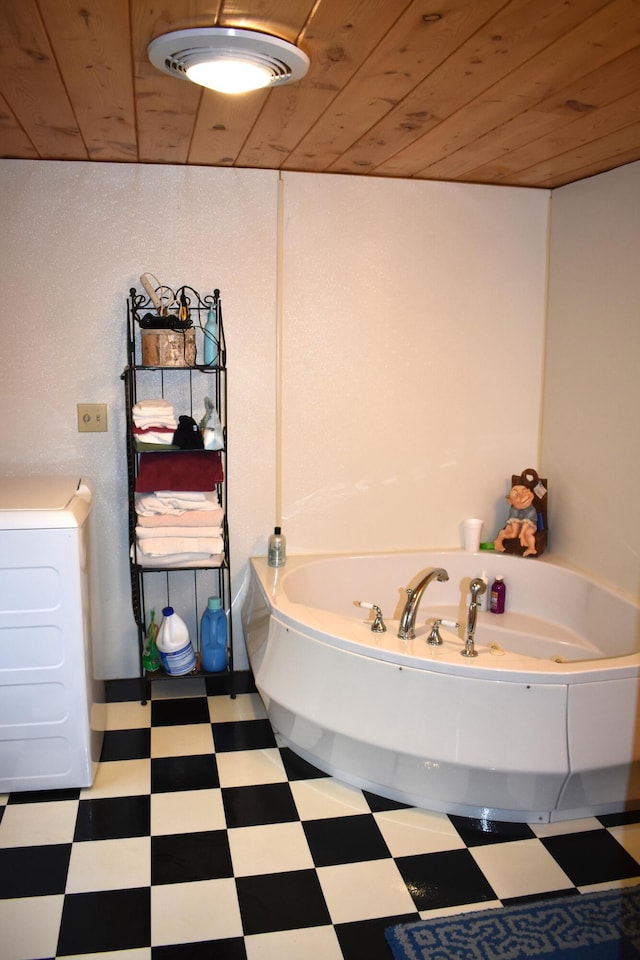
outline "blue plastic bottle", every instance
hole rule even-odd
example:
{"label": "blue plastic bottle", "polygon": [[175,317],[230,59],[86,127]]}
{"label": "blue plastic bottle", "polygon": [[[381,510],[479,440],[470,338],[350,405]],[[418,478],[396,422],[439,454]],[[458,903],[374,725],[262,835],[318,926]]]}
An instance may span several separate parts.
{"label": "blue plastic bottle", "polygon": [[218,334],[217,311],[217,305],[215,301],[209,309],[204,330],[204,364],[207,366],[214,366],[217,361],[217,344]]}
{"label": "blue plastic bottle", "polygon": [[219,672],[227,669],[227,620],[219,597],[210,597],[201,622],[201,664],[203,669],[209,672]]}

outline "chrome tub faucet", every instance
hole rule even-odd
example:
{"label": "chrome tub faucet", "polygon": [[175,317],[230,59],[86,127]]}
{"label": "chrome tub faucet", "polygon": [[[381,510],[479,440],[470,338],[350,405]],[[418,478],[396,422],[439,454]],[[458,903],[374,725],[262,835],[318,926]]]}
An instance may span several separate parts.
{"label": "chrome tub faucet", "polygon": [[406,588],[407,600],[400,619],[399,629],[397,636],[401,639],[406,640],[415,638],[415,624],[418,608],[424,592],[429,583],[434,579],[441,581],[447,581],[449,576],[446,570],[442,568],[434,568],[421,580],[415,588]]}

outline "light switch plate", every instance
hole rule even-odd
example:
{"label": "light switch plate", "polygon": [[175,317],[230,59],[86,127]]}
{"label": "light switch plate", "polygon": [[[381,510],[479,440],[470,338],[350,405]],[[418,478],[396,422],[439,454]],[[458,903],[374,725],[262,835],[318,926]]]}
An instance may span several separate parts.
{"label": "light switch plate", "polygon": [[107,423],[107,404],[101,403],[78,403],[77,408],[78,432],[106,432],[108,428]]}

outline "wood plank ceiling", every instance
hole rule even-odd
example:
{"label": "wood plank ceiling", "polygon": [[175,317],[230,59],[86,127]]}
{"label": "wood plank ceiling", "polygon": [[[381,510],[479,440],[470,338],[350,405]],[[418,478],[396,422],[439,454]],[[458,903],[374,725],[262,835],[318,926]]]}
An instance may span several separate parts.
{"label": "wood plank ceiling", "polygon": [[[0,0],[0,157],[12,158],[178,164],[276,169],[553,188],[640,159],[640,0],[170,0]],[[297,84],[228,98],[159,72],[148,62],[146,48],[152,38],[172,30],[215,25],[254,28],[300,44],[312,61],[308,75]]]}

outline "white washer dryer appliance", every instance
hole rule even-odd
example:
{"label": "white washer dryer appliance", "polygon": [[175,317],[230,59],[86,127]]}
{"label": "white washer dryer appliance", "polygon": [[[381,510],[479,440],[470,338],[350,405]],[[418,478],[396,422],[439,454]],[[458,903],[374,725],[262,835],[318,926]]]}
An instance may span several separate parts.
{"label": "white washer dryer appliance", "polygon": [[93,666],[93,643],[98,641],[92,624],[89,527],[95,489],[89,481],[75,476],[0,477],[0,793],[84,787],[92,785],[102,745],[105,713],[104,682],[95,680]]}

